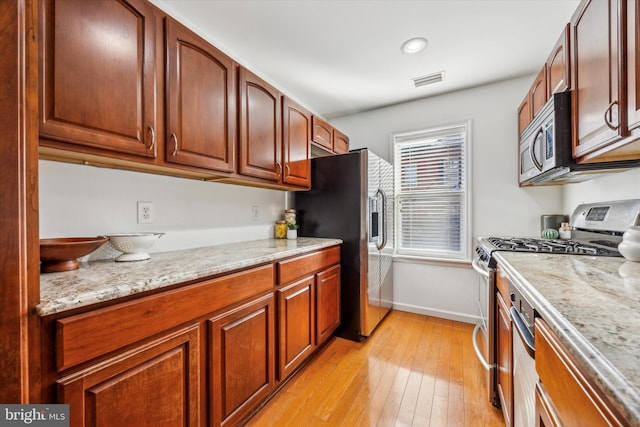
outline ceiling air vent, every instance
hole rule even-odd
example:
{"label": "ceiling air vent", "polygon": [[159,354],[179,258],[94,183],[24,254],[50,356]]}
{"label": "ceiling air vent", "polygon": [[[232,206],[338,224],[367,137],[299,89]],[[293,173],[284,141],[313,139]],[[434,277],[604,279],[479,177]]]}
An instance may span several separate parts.
{"label": "ceiling air vent", "polygon": [[414,83],[415,87],[419,87],[443,81],[444,77],[444,71],[439,72],[419,77],[412,79]]}

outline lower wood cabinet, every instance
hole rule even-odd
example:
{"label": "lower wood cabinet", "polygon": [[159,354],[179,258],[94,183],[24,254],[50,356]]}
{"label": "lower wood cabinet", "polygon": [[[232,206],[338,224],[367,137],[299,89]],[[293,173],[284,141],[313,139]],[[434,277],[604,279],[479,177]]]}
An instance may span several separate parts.
{"label": "lower wood cabinet", "polygon": [[198,324],[194,324],[144,345],[91,366],[57,381],[58,401],[70,404],[70,426],[75,427],[85,426],[116,427],[130,426],[143,427],[153,427],[200,426],[202,394],[200,382],[201,361]]}
{"label": "lower wood cabinet", "polygon": [[271,395],[276,392],[282,380],[292,375],[333,332],[340,323],[340,247],[333,247],[193,283],[184,286],[87,311],[58,314],[42,318],[43,359],[41,401],[70,404],[70,426],[77,427],[235,426],[242,423]]}
{"label": "lower wood cabinet", "polygon": [[290,374],[312,353],[316,346],[315,333],[315,279],[312,275],[277,290],[278,310],[279,372],[280,381]]}
{"label": "lower wood cabinet", "polygon": [[537,393],[536,414],[538,425],[551,426],[577,427],[586,426],[594,427],[605,426],[622,426],[627,425],[589,378],[568,350],[543,319],[536,318],[535,323],[536,353],[535,363],[540,382]]}
{"label": "lower wood cabinet", "polygon": [[496,294],[497,309],[496,318],[497,330],[496,339],[497,351],[496,355],[497,359],[497,389],[506,427],[512,426],[513,412],[513,364],[512,341],[512,325],[508,306],[505,302],[500,292]]}
{"label": "lower wood cabinet", "polygon": [[225,313],[209,321],[210,376],[208,381],[211,389],[211,399],[210,404],[212,416],[211,425],[235,425],[259,405],[273,390],[275,383],[275,358],[274,297],[271,293],[266,296]]}
{"label": "lower wood cabinet", "polygon": [[339,264],[320,272],[316,276],[316,341],[319,346],[330,337],[340,324],[340,312],[341,302],[340,297],[341,291],[340,286],[341,268]]}

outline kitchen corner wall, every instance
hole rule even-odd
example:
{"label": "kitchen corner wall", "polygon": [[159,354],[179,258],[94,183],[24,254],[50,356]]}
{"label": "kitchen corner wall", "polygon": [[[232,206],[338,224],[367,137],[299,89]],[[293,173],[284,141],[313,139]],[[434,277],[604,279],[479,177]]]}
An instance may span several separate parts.
{"label": "kitchen corner wall", "polygon": [[[519,188],[517,181],[518,138],[517,133],[517,109],[534,76],[519,78],[440,96],[436,96],[372,111],[332,119],[331,123],[349,135],[351,148],[367,147],[381,156],[392,160],[392,133],[415,130],[471,120],[472,236],[502,235],[538,236],[540,232],[540,215],[562,212],[562,188],[555,187]],[[407,260],[395,260],[394,265],[394,307],[397,309],[474,323],[478,320],[478,285],[476,273],[466,264],[462,266],[441,265]]]}
{"label": "kitchen corner wall", "polygon": [[[151,248],[150,252],[159,252],[251,240],[272,238],[274,221],[282,216],[282,211],[286,206],[286,192],[246,187],[142,173],[117,170],[40,160],[39,165],[40,223],[40,238],[57,237],[74,237],[146,231],[157,231],[167,233]],[[149,201],[153,203],[154,224],[137,224],[137,201]],[[94,259],[113,256],[106,245],[90,257]],[[252,206],[259,206],[259,221],[252,221]]]}

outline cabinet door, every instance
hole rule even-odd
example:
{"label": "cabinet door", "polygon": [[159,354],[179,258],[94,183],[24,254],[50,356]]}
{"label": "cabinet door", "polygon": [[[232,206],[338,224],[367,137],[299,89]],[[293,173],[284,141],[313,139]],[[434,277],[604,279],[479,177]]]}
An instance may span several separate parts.
{"label": "cabinet door", "polygon": [[278,376],[279,380],[283,380],[297,368],[315,349],[315,298],[314,275],[302,279],[278,290],[278,311],[279,353],[278,360],[279,372]]}
{"label": "cabinet door", "polygon": [[309,112],[285,96],[283,99],[283,154],[284,170],[282,179],[283,183],[309,188],[311,184],[310,171],[310,146],[311,124],[311,117]]}
{"label": "cabinet door", "polygon": [[340,324],[340,284],[340,266],[337,265],[317,274],[316,279],[316,338],[318,346],[327,340]]}
{"label": "cabinet door", "polygon": [[281,122],[280,93],[273,87],[244,67],[240,67],[239,78],[239,115],[240,119],[239,150],[239,174],[274,182],[280,182],[283,169],[281,161]]}
{"label": "cabinet door", "polygon": [[511,321],[509,313],[509,309],[499,291],[496,296],[497,311],[496,315],[497,323],[496,343],[497,353],[497,388],[505,423],[507,427],[511,426],[513,410],[512,373],[512,342]]}
{"label": "cabinet door", "polygon": [[518,109],[518,136],[520,137],[525,128],[528,126],[532,119],[531,106],[530,97],[528,92],[520,105]]}
{"label": "cabinet door", "polygon": [[132,426],[149,427],[200,426],[200,415],[201,411],[199,327],[194,325],[167,336],[69,376],[58,380],[58,402],[70,404],[70,426],[75,427],[115,427]]}
{"label": "cabinet door", "polygon": [[569,54],[570,52],[569,40],[570,28],[568,23],[553,49],[547,60],[547,79],[548,99],[552,94],[568,90],[570,86],[569,70],[570,58]]}
{"label": "cabinet door", "polygon": [[237,424],[262,402],[272,392],[275,382],[275,350],[274,296],[271,294],[230,311],[210,321],[209,336],[210,360],[211,360],[209,381],[211,393],[211,425],[216,426]]}
{"label": "cabinet door", "polygon": [[97,2],[81,0],[45,0],[41,4],[40,85],[40,134],[44,137],[81,146],[148,157],[156,157],[156,134],[157,124],[155,16],[152,4],[142,0],[106,0]]}
{"label": "cabinet door", "polygon": [[548,98],[547,89],[546,64],[539,72],[534,80],[530,90],[531,96],[531,100],[532,116],[535,117],[539,110],[544,106]]}
{"label": "cabinet door", "polygon": [[[640,13],[638,1],[634,0],[627,0],[628,7],[627,38],[627,69],[628,91],[628,129],[634,134],[634,138],[640,134],[640,54],[638,50],[640,47]],[[628,152],[624,153],[631,158],[640,158],[640,144],[637,140]]]}
{"label": "cabinet door", "polygon": [[554,409],[543,387],[540,383],[536,383],[535,400],[535,427],[559,427],[561,426]]}
{"label": "cabinet door", "polygon": [[167,65],[167,103],[166,158],[168,162],[225,172],[233,172],[235,163],[236,93],[236,75],[234,62],[228,57],[182,25],[167,17],[166,21]]}
{"label": "cabinet door", "polygon": [[314,115],[312,118],[312,141],[317,144],[325,148],[330,151],[333,151],[333,128],[326,122],[318,117]]}
{"label": "cabinet door", "polygon": [[349,150],[349,138],[344,134],[336,129],[333,130],[334,148],[334,153],[339,154],[347,153]]}
{"label": "cabinet door", "polygon": [[572,19],[571,26],[573,65],[573,155],[577,158],[616,141],[627,134],[626,123],[626,93],[622,90],[623,80],[621,74],[619,43],[619,27],[618,16],[621,11],[620,0],[608,0],[604,1],[584,1]]}

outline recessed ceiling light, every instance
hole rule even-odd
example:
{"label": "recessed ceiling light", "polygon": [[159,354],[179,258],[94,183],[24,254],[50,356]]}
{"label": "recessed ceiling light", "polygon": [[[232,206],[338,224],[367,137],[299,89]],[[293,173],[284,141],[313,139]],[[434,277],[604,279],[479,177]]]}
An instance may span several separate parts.
{"label": "recessed ceiling light", "polygon": [[428,43],[427,39],[422,37],[416,37],[408,40],[403,43],[401,47],[402,52],[408,54],[412,54],[417,53],[425,49]]}

